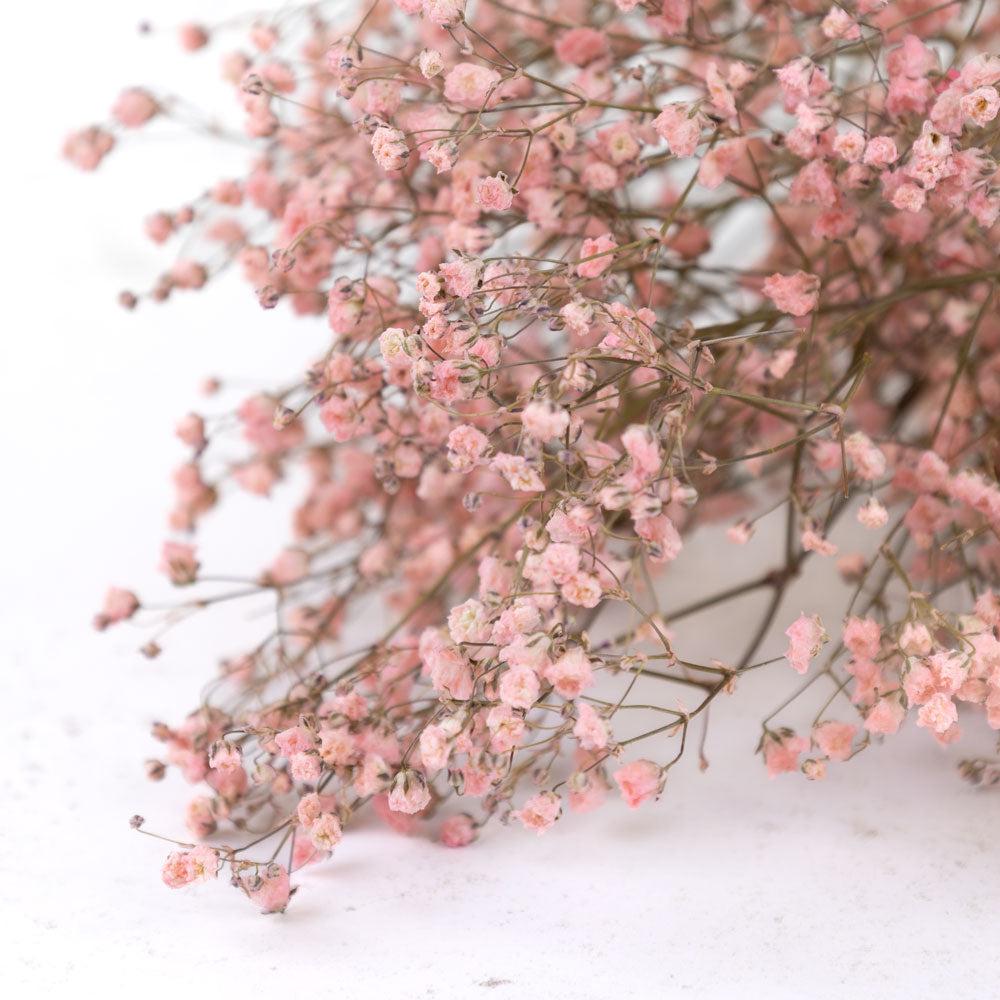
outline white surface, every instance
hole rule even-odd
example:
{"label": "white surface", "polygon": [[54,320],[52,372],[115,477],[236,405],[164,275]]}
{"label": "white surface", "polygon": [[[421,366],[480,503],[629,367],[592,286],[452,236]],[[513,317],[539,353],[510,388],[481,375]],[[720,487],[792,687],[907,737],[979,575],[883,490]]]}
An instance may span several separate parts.
{"label": "white surface", "polygon": [[[953,766],[964,748],[941,751],[913,730],[812,785],[792,777],[769,782],[752,750],[781,673],[756,677],[712,718],[708,773],[698,774],[693,757],[674,773],[662,802],[632,814],[616,803],[592,817],[568,818],[543,838],[496,826],[472,849],[453,852],[370,825],[347,838],[331,864],[301,876],[301,890],[286,916],[262,918],[224,883],[171,893],[158,880],[163,846],[128,830],[128,816],[140,811],[154,829],[180,834],[179,808],[189,791],[173,783],[149,785],[141,761],[156,750],[147,730],[155,716],[175,720],[192,705],[212,659],[238,646],[218,628],[192,631],[151,664],[132,653],[142,634],[128,628],[99,638],[87,624],[107,582],[132,583],[153,594],[155,558],[168,499],[167,470],[182,454],[169,432],[175,417],[195,402],[194,385],[203,373],[295,372],[323,331],[259,309],[238,283],[129,317],[114,306],[115,291],[155,272],[158,258],[137,232],[143,213],[181,200],[239,163],[238,153],[149,139],[112,159],[102,173],[85,179],[59,164],[56,154],[65,129],[96,117],[122,84],[185,75],[194,62],[130,32],[138,15],[199,10],[198,4],[103,2],[98,12],[62,1],[7,11],[7,78],[18,86],[4,164],[4,327],[0,363],[5,413],[0,439],[5,464],[0,589],[0,695],[9,750],[1,778],[3,850],[0,854],[0,945],[4,996],[126,995],[261,995],[454,1000],[512,997],[578,1000],[688,996],[714,998],[987,998],[997,994],[998,794],[978,794],[956,779]],[[746,611],[691,624],[680,647],[692,655],[725,655],[739,644]],[[720,574],[704,540],[691,547],[667,594]],[[241,538],[209,536],[204,551],[219,566]],[[819,580],[811,610],[839,611]],[[263,511],[248,501],[242,526],[251,538]]]}

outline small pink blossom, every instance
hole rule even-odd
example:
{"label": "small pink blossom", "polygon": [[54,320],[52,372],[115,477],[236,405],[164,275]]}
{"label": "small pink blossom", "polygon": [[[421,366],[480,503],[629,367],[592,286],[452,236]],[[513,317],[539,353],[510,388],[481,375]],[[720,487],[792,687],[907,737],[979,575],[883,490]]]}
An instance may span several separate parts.
{"label": "small pink blossom", "polygon": [[173,889],[194,883],[207,881],[215,877],[220,865],[219,853],[212,848],[201,846],[189,850],[171,853],[167,858],[162,870],[162,877],[165,884]]}
{"label": "small pink blossom", "polygon": [[579,276],[586,279],[596,278],[614,264],[614,251],[618,245],[608,233],[595,239],[589,238],[583,241],[580,251],[580,262],[577,266],[576,271]]}
{"label": "small pink blossom", "polygon": [[112,587],[107,591],[101,612],[94,617],[94,626],[97,630],[102,631],[111,625],[131,618],[141,606],[135,594],[130,591],[120,588]]}
{"label": "small pink blossom", "polygon": [[813,311],[818,303],[820,283],[819,276],[798,271],[791,275],[773,274],[764,281],[763,291],[774,303],[778,309],[794,316],[803,316]]}
{"label": "small pink blossom", "polygon": [[517,820],[527,829],[532,830],[540,835],[550,828],[557,820],[561,812],[561,801],[555,793],[548,791],[544,791],[533,796],[525,802],[521,809],[511,813],[512,818]]}
{"label": "small pink blossom", "polygon": [[938,734],[944,734],[957,720],[957,709],[952,699],[943,693],[935,693],[919,709],[917,717],[917,725],[929,729]]}
{"label": "small pink blossom", "polygon": [[510,208],[513,201],[513,195],[506,178],[502,175],[478,179],[475,183],[475,199],[478,205],[487,211],[501,212]]}
{"label": "small pink blossom", "polygon": [[426,781],[418,772],[407,769],[399,772],[393,780],[388,801],[389,808],[393,811],[409,814],[416,814],[425,809],[431,800],[431,794]]}
{"label": "small pink blossom", "polygon": [[609,735],[607,724],[588,703],[582,702],[577,705],[577,720],[572,731],[583,749],[591,751],[597,751],[602,750],[608,745]]}
{"label": "small pink blossom", "polygon": [[866,435],[859,431],[852,434],[845,439],[844,448],[848,457],[852,462],[859,477],[867,481],[873,481],[885,475],[887,467],[887,462],[884,454]]}
{"label": "small pink blossom", "polygon": [[168,576],[172,583],[178,586],[188,585],[195,582],[200,565],[196,557],[194,546],[187,544],[167,541],[163,545],[159,569]]}
{"label": "small pink blossom", "polygon": [[995,119],[1000,111],[1000,94],[994,86],[979,88],[962,97],[960,104],[963,115],[977,126],[982,127]]}
{"label": "small pink blossom", "polygon": [[590,660],[582,648],[574,647],[553,662],[545,671],[545,677],[553,686],[559,695],[568,699],[575,699],[593,684],[593,675]]}
{"label": "small pink blossom", "polygon": [[865,717],[864,726],[867,731],[877,735],[891,735],[897,732],[906,714],[904,709],[898,697],[890,695],[879,699]]}
{"label": "small pink blossom", "polygon": [[159,109],[157,102],[149,92],[141,88],[131,88],[122,92],[112,110],[113,117],[122,125],[128,128],[137,128],[144,124],[154,117]]}
{"label": "small pink blossom", "polygon": [[544,443],[563,436],[569,425],[569,413],[561,407],[536,400],[526,406],[521,415],[522,425],[527,433],[534,439]]}
{"label": "small pink blossom", "polygon": [[857,727],[852,724],[834,721],[819,723],[813,730],[812,737],[814,743],[825,756],[834,761],[845,761],[851,756],[853,739],[857,731]]}
{"label": "small pink blossom", "polygon": [[456,848],[467,846],[476,839],[476,826],[473,820],[469,815],[462,813],[448,817],[442,824],[439,836],[440,841],[445,847]]}
{"label": "small pink blossom", "polygon": [[829,638],[818,615],[809,616],[802,614],[784,631],[790,642],[784,656],[797,673],[804,674],[808,669],[810,661],[818,654],[823,645]]}
{"label": "small pink blossom", "polygon": [[504,453],[498,453],[491,462],[491,468],[502,475],[513,490],[520,492],[539,492],[545,489],[545,485],[538,473],[527,461],[523,456]]}
{"label": "small pink blossom", "polygon": [[319,815],[309,828],[309,839],[318,850],[326,852],[333,851],[342,839],[343,833],[340,821],[336,814],[329,812],[324,812]]}
{"label": "small pink blossom", "polygon": [[494,70],[473,63],[463,62],[453,67],[445,77],[444,96],[450,102],[469,108],[477,108],[484,105],[490,93],[500,82],[500,75]]}
{"label": "small pink blossom", "polygon": [[538,676],[532,668],[527,666],[514,666],[509,668],[500,676],[499,689],[499,697],[504,704],[517,709],[530,709],[538,699],[540,691]]}
{"label": "small pink blossom", "polygon": [[240,877],[240,883],[250,900],[265,914],[281,913],[286,909],[291,895],[290,875],[284,866],[276,863],[272,863],[243,873]]}
{"label": "small pink blossom", "polygon": [[691,111],[683,104],[671,104],[666,106],[652,122],[654,129],[668,144],[672,153],[679,157],[693,156],[700,141],[702,124],[700,114],[696,111]]}
{"label": "small pink blossom", "polygon": [[765,738],[763,744],[763,751],[768,775],[772,778],[782,773],[792,772],[798,769],[798,757],[809,749],[810,741],[806,738],[797,736],[793,734],[784,734],[779,737],[768,734]]}
{"label": "small pink blossom", "polygon": [[659,795],[663,788],[664,773],[658,765],[646,759],[642,759],[627,764],[613,772],[612,777],[621,790],[621,794],[629,808],[636,809],[645,802]]}
{"label": "small pink blossom", "polygon": [[570,30],[559,36],[555,45],[555,51],[558,58],[564,62],[579,66],[584,66],[606,54],[608,47],[607,37],[604,33],[589,27],[578,27]]}
{"label": "small pink blossom", "polygon": [[861,37],[861,30],[859,26],[846,10],[838,6],[832,6],[820,25],[826,38],[833,40],[837,39],[856,40]]}
{"label": "small pink blossom", "polygon": [[858,510],[857,518],[858,522],[868,529],[873,530],[884,527],[888,521],[888,511],[876,497],[870,497]]}
{"label": "small pink blossom", "polygon": [[466,0],[421,0],[420,6],[424,17],[433,24],[443,27],[451,27],[460,23],[465,13]]}
{"label": "small pink blossom", "polygon": [[854,656],[871,659],[875,659],[879,654],[881,646],[881,628],[876,620],[869,618],[850,617],[845,621],[842,639],[844,645]]}
{"label": "small pink blossom", "polygon": [[864,150],[863,164],[879,169],[894,163],[898,157],[898,153],[895,141],[891,137],[879,136],[871,139]]}

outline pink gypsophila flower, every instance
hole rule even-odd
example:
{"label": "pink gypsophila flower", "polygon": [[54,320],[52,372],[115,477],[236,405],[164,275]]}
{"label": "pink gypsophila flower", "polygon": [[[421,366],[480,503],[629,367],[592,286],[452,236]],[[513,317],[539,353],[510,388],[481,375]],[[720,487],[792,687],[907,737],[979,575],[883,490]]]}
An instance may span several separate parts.
{"label": "pink gypsophila flower", "polygon": [[823,645],[829,638],[818,615],[809,615],[802,614],[784,631],[790,642],[785,657],[796,672],[803,674],[807,672],[811,659],[818,654]]}
{"label": "pink gypsophila flower", "polygon": [[820,280],[818,276],[801,271],[798,271],[791,275],[773,274],[764,281],[763,291],[774,303],[778,309],[791,315],[799,317],[806,315],[816,308],[819,296]]}
{"label": "pink gypsophila flower", "polygon": [[659,795],[662,789],[664,775],[662,769],[652,761],[642,759],[628,764],[615,771],[612,776],[619,788],[628,807],[632,809],[637,808],[650,799]]}

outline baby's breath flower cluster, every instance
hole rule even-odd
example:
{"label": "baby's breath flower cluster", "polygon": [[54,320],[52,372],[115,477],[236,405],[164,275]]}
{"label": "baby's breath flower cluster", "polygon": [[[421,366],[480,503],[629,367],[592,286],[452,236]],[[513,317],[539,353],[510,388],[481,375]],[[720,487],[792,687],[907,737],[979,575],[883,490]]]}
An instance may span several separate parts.
{"label": "baby's breath flower cluster", "polygon": [[[184,49],[219,48],[252,153],[245,176],[217,179],[188,205],[155,211],[145,226],[156,243],[183,237],[184,251],[148,292],[122,294],[126,307],[208,287],[225,267],[240,269],[277,328],[295,316],[322,317],[330,331],[323,356],[303,360],[299,382],[248,396],[222,416],[186,415],[177,429],[191,456],[174,474],[177,495],[160,569],[184,594],[168,613],[119,588],[109,591],[97,627],[143,616],[161,625],[143,649],[153,656],[177,622],[234,600],[271,599],[276,609],[250,647],[230,653],[203,704],[183,721],[154,728],[164,752],[147,766],[154,780],[172,766],[200,789],[185,817],[192,837],[166,859],[163,881],[176,887],[226,874],[265,913],[283,910],[304,867],[327,860],[364,807],[401,832],[425,831],[452,847],[468,845],[491,817],[538,833],[617,794],[633,809],[659,796],[697,718],[753,669],[787,676],[790,698],[762,724],[759,749],[767,769],[814,779],[910,722],[946,745],[967,725],[1000,728],[1000,485],[1000,319],[998,315],[1000,10],[975,0],[374,0],[357,6],[344,0],[250,18],[243,27],[184,26]],[[289,477],[305,490],[260,577],[223,592],[190,536],[236,490],[264,496]],[[662,606],[655,573],[672,574],[691,529],[717,533],[718,551],[746,544],[764,515],[784,519],[781,550],[754,574],[701,601]],[[696,662],[675,646],[674,624],[711,607],[724,634],[729,601],[766,592],[767,608],[734,662]],[[68,137],[65,155],[90,170],[133,130],[180,114],[177,99],[135,87],[120,95],[109,121]],[[795,597],[805,563],[833,559],[844,583],[844,620],[824,623]],[[832,528],[855,517],[871,541],[862,552],[838,552]],[[997,765],[976,757],[962,771],[979,785],[996,784]],[[813,722],[793,730],[793,710],[813,696]],[[772,626],[787,626],[788,650],[768,649]]]}

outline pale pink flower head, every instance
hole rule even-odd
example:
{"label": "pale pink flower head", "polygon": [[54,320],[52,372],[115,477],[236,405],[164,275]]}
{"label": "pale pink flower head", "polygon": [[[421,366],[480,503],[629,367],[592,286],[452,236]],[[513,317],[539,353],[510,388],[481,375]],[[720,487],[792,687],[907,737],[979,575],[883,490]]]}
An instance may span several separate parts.
{"label": "pale pink flower head", "polygon": [[572,731],[584,750],[595,751],[603,750],[607,746],[609,739],[609,733],[607,724],[597,713],[594,708],[585,702],[580,702],[577,706],[577,720]]}
{"label": "pale pink flower head", "polygon": [[870,139],[864,151],[863,164],[877,168],[883,168],[895,162],[899,155],[895,141],[891,137],[880,136]]}
{"label": "pale pink flower head", "polygon": [[798,317],[805,316],[816,308],[819,296],[820,280],[818,276],[800,270],[791,275],[773,274],[765,280],[763,287],[764,294],[771,299],[779,310]]}
{"label": "pale pink flower head", "polygon": [[404,769],[397,773],[393,780],[388,799],[389,808],[394,811],[409,814],[415,814],[421,812],[430,804],[431,794],[426,781],[420,773],[410,769]]}
{"label": "pale pink flower head", "polygon": [[476,838],[476,826],[472,817],[465,813],[461,813],[449,817],[443,821],[440,831],[439,838],[443,846],[451,848],[459,848],[470,845]]}
{"label": "pale pink flower head", "polygon": [[524,719],[506,704],[500,704],[491,708],[487,714],[487,724],[491,735],[489,745],[490,753],[508,753],[515,748],[520,745],[526,730]]}
{"label": "pale pink flower head", "polygon": [[827,766],[826,761],[811,758],[804,761],[801,766],[801,771],[807,779],[813,781],[822,780],[826,777],[827,771]]}
{"label": "pale pink flower head", "polygon": [[534,467],[533,468],[523,456],[500,452],[491,460],[490,467],[495,471],[501,474],[513,490],[520,492],[542,492],[545,488],[545,484]]}
{"label": "pale pink flower head", "polygon": [[769,733],[765,736],[762,747],[768,774],[772,778],[782,773],[792,772],[798,769],[798,759],[800,755],[808,750],[810,746],[809,739],[786,732],[778,736]]}
{"label": "pale pink flower head", "polygon": [[140,602],[133,592],[121,588],[111,587],[106,594],[102,610],[94,617],[93,624],[98,631],[102,631],[111,625],[131,618],[140,607]]}
{"label": "pale pink flower head", "polygon": [[881,628],[876,620],[869,618],[850,617],[845,621],[842,639],[844,645],[854,656],[863,658],[874,659],[878,656],[881,645]]}
{"label": "pale pink flower head", "polygon": [[575,646],[553,662],[545,671],[545,677],[553,686],[559,695],[568,699],[575,699],[593,684],[593,674],[589,658],[582,648]]}
{"label": "pale pink flower head", "polygon": [[803,674],[807,672],[811,659],[818,654],[823,645],[829,638],[818,615],[807,615],[803,613],[786,629],[785,634],[790,641],[785,657],[796,672]]}
{"label": "pale pink flower head", "polygon": [[217,830],[217,823],[213,808],[212,799],[206,796],[196,796],[188,805],[185,812],[185,823],[187,827],[196,838],[203,839],[212,835]]}
{"label": "pale pink flower head", "polygon": [[659,442],[648,426],[634,424],[627,427],[621,437],[622,444],[632,461],[633,470],[644,480],[648,479],[659,472],[662,460]]}
{"label": "pale pink flower head", "polygon": [[1000,111],[1000,94],[994,86],[986,86],[977,89],[961,98],[960,104],[962,113],[966,119],[972,122],[977,126],[982,127],[995,119]]}
{"label": "pale pink flower head", "polygon": [[526,433],[537,441],[544,443],[563,436],[568,428],[570,419],[568,411],[554,404],[542,401],[535,401],[528,404],[521,413],[522,425]]}
{"label": "pale pink flower head", "polygon": [[812,737],[813,741],[820,751],[831,760],[844,761],[851,757],[853,740],[858,728],[852,724],[835,721],[829,721],[818,724],[813,730]]}
{"label": "pale pink flower head", "polygon": [[198,882],[208,881],[216,876],[220,865],[220,857],[217,851],[204,845],[189,850],[171,853],[167,858],[162,869],[162,877],[165,884],[172,888],[177,888]]}
{"label": "pale pink flower head", "polygon": [[138,128],[154,117],[159,109],[157,102],[149,92],[141,88],[131,88],[122,92],[112,108],[112,115],[118,123],[128,128]]}
{"label": "pale pink flower head", "polygon": [[168,541],[163,544],[159,570],[166,574],[173,584],[178,586],[189,585],[196,580],[200,564],[196,557],[194,546],[187,544]]}
{"label": "pale pink flower head", "polygon": [[616,770],[612,776],[621,791],[622,796],[629,808],[636,809],[647,801],[658,796],[662,791],[665,775],[660,766],[647,759],[641,759],[630,763]]}
{"label": "pale pink flower head", "polygon": [[319,815],[309,828],[309,839],[317,849],[326,852],[332,852],[342,839],[343,833],[341,823],[337,815],[332,812],[324,812]]}
{"label": "pale pink flower head", "polygon": [[579,570],[580,566],[581,555],[577,546],[567,543],[551,543],[542,554],[542,567],[555,583],[562,584],[573,578]]}
{"label": "pale pink flower head", "polygon": [[423,15],[430,22],[441,27],[451,27],[460,23],[465,13],[466,0],[422,0],[421,4]]}
{"label": "pale pink flower head", "polygon": [[206,46],[209,41],[209,33],[203,26],[193,23],[184,23],[178,30],[179,41],[183,49],[189,52],[194,52]]}
{"label": "pale pink flower head", "polygon": [[550,791],[544,791],[533,796],[525,802],[521,809],[511,813],[511,817],[517,820],[527,829],[535,831],[539,836],[550,828],[559,817],[561,810],[561,802],[559,796]]}
{"label": "pale pink flower head", "polygon": [[668,104],[652,122],[653,128],[668,144],[672,153],[680,158],[694,155],[701,138],[702,121],[700,113],[695,110],[689,110],[687,106],[682,104]]}
{"label": "pale pink flower head", "polygon": [[79,169],[86,171],[95,170],[104,158],[112,149],[115,143],[114,135],[101,128],[95,126],[70,134],[63,144],[63,156]]}
{"label": "pale pink flower head", "polygon": [[500,175],[477,179],[474,185],[476,203],[485,211],[502,212],[510,208],[513,202],[513,194],[505,176],[501,174]]}
{"label": "pale pink flower head", "polygon": [[448,458],[452,468],[460,472],[467,472],[476,466],[486,451],[489,443],[485,434],[468,424],[463,424],[451,429],[448,438]]}
{"label": "pale pink flower head", "polygon": [[582,244],[580,252],[580,261],[576,269],[578,275],[583,278],[590,279],[598,277],[614,263],[614,251],[618,245],[609,233],[598,237],[585,239]]}
{"label": "pale pink flower head", "polygon": [[576,27],[560,35],[555,44],[555,52],[560,61],[582,67],[606,54],[608,47],[607,35],[591,27]]}
{"label": "pale pink flower head", "polygon": [[399,130],[388,126],[378,126],[371,136],[371,146],[372,154],[377,164],[385,171],[394,171],[401,170],[406,164],[410,153],[405,134]]}
{"label": "pale pink flower head", "polygon": [[870,497],[858,510],[857,519],[859,523],[870,530],[874,530],[884,527],[888,521],[888,512],[881,502],[875,497]]}
{"label": "pale pink flower head", "polygon": [[830,542],[817,532],[813,526],[807,526],[803,531],[801,536],[800,543],[804,551],[816,553],[823,556],[831,556],[836,554],[838,550],[836,545]]}
{"label": "pale pink flower head", "polygon": [[893,206],[901,210],[914,213],[918,212],[923,208],[926,201],[926,194],[923,188],[913,183],[905,182],[898,185],[892,195],[891,200]]}
{"label": "pale pink flower head", "polygon": [[647,545],[649,558],[653,562],[668,562],[677,558],[682,550],[683,542],[671,518],[666,514],[661,514],[654,517],[640,518],[634,521],[636,533]]}
{"label": "pale pink flower head", "polygon": [[453,67],[445,77],[444,96],[450,102],[469,108],[478,108],[483,106],[491,93],[500,82],[500,75],[494,70],[473,63],[463,62]]}
{"label": "pale pink flower head", "polygon": [[450,610],[448,618],[448,627],[452,640],[457,644],[468,642],[484,642],[489,636],[491,631],[487,609],[480,601],[471,598]]}
{"label": "pale pink flower head", "polygon": [[474,258],[463,257],[458,260],[442,264],[439,268],[439,273],[448,294],[464,299],[468,298],[480,287],[484,266],[482,261]]}
{"label": "pale pink flower head", "polygon": [[946,694],[940,692],[933,695],[920,707],[917,717],[917,726],[931,729],[935,734],[944,734],[957,720],[957,709],[951,698]]}
{"label": "pale pink flower head", "polygon": [[437,174],[446,173],[454,167],[459,153],[458,146],[450,140],[438,140],[430,145],[422,154],[434,167]]}
{"label": "pale pink flower head", "polygon": [[424,48],[419,54],[418,59],[418,66],[423,77],[429,79],[438,75],[444,68],[444,60],[440,52],[435,49],[428,49]]}
{"label": "pale pink flower head", "polygon": [[844,442],[844,448],[847,456],[853,464],[856,474],[863,480],[872,481],[880,478],[886,474],[887,462],[884,453],[863,433],[859,431],[848,436]]}
{"label": "pale pink flower head", "polygon": [[273,862],[265,866],[259,866],[256,870],[252,869],[241,874],[240,883],[250,900],[265,914],[281,913],[286,909],[292,892],[289,874],[286,868],[282,865]]}
{"label": "pale pink flower head", "polygon": [[440,771],[448,762],[448,757],[451,752],[451,743],[448,735],[443,726],[431,725],[424,728],[420,735],[420,760],[425,771],[430,774]]}
{"label": "pale pink flower head", "polygon": [[937,690],[949,695],[954,695],[962,686],[968,675],[969,661],[968,656],[957,650],[940,650],[928,656],[926,662],[932,673]]}
{"label": "pale pink flower head", "polygon": [[560,592],[564,600],[573,605],[588,608],[595,608],[600,602],[603,592],[600,580],[596,575],[582,571],[578,571],[561,585]]}
{"label": "pale pink flower head", "polygon": [[287,758],[314,749],[315,741],[311,733],[302,726],[293,726],[276,733],[275,742],[281,754]]}
{"label": "pale pink flower head", "polygon": [[205,421],[199,414],[189,413],[178,422],[175,428],[175,434],[183,443],[197,450],[203,448],[206,442],[205,429]]}
{"label": "pale pink flower head", "polygon": [[897,732],[906,714],[898,695],[890,694],[879,699],[873,706],[865,718],[864,726],[867,731],[877,735],[891,735]]}
{"label": "pale pink flower head", "polygon": [[820,25],[824,35],[831,40],[841,39],[848,40],[858,40],[861,36],[861,28],[848,12],[839,6],[832,6]]}
{"label": "pale pink flower head", "polygon": [[529,666],[523,665],[508,668],[501,676],[498,689],[500,699],[504,704],[517,709],[530,709],[538,699],[540,688],[538,677],[534,670]]}

